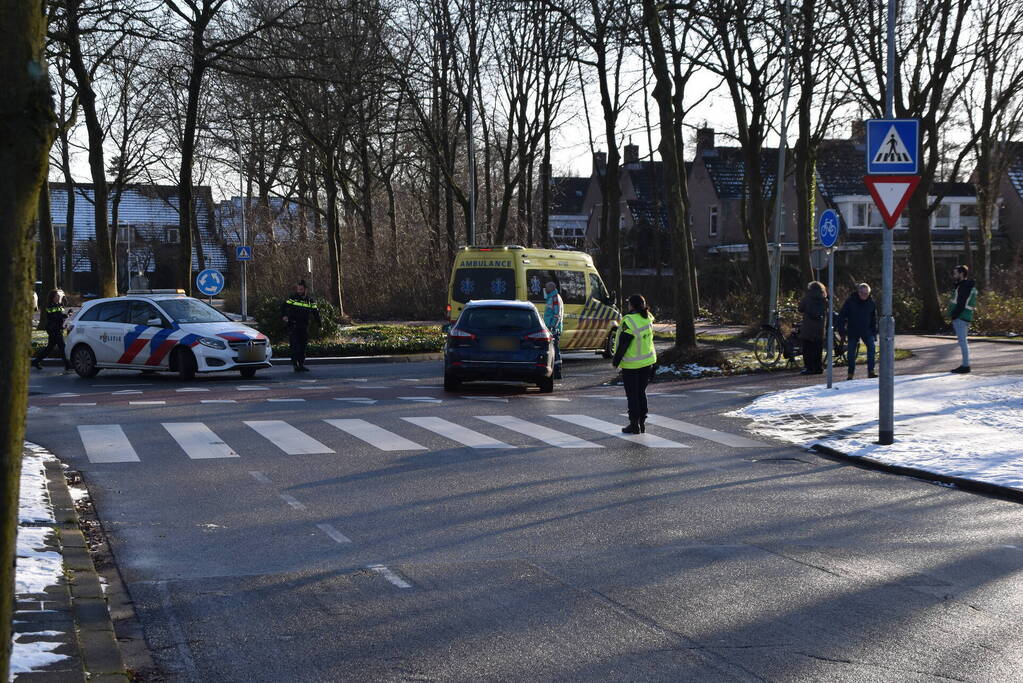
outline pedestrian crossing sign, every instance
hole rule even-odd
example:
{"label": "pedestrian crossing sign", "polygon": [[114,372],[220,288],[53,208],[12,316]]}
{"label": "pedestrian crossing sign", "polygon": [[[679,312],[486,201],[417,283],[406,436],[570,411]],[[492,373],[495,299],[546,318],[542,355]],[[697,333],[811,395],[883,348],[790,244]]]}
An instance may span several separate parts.
{"label": "pedestrian crossing sign", "polygon": [[242,261],[252,260],[252,246],[240,246],[236,246],[236,260]]}
{"label": "pedestrian crossing sign", "polygon": [[886,174],[917,174],[919,157],[919,121],[915,119],[878,119],[867,121],[866,156],[867,154],[867,175]]}

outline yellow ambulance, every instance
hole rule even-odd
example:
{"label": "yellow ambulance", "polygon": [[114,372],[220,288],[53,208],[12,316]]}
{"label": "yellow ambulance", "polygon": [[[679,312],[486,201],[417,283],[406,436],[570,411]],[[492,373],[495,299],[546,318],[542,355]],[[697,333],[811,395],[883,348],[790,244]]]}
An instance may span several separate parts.
{"label": "yellow ambulance", "polygon": [[564,328],[560,344],[562,351],[597,350],[609,357],[614,334],[621,319],[613,297],[606,289],[589,255],[580,251],[556,249],[536,249],[511,245],[462,247],[456,255],[450,279],[447,318],[450,323],[456,321],[463,308],[469,301],[491,299],[528,301],[534,303],[542,316],[545,306],[544,286],[548,282],[554,281],[564,302]]}

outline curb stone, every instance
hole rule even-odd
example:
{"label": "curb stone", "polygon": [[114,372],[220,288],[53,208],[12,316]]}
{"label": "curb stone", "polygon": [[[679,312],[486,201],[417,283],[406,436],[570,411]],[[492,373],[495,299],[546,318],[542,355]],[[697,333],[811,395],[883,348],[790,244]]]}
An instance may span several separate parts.
{"label": "curb stone", "polygon": [[66,580],[62,584],[68,595],[68,609],[73,625],[73,642],[69,644],[77,650],[75,659],[81,668],[82,672],[40,670],[19,675],[20,679],[27,681],[64,680],[95,680],[129,682],[129,677],[120,650],[99,577],[91,559],[64,473],[63,464],[57,459],[45,462],[47,488],[55,521],[52,526],[58,539],[57,551],[62,557]]}
{"label": "curb stone", "polygon": [[916,468],[885,463],[872,458],[860,456],[851,456],[831,447],[819,444],[812,445],[809,449],[826,458],[866,469],[919,479],[928,482],[1018,503],[1023,503],[1023,491],[1017,489],[955,476],[944,475]]}

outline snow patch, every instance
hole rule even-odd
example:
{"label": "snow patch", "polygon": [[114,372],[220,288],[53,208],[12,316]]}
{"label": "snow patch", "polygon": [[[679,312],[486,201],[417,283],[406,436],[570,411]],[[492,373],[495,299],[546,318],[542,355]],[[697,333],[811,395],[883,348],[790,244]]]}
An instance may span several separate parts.
{"label": "snow patch", "polygon": [[[60,642],[39,641],[28,643],[19,643],[15,637],[11,654],[10,669],[10,680],[14,681],[17,674],[29,672],[64,660],[68,656],[55,653],[54,650],[61,646]],[[36,635],[34,634],[20,634],[24,635]]]}
{"label": "snow patch", "polygon": [[895,444],[887,446],[876,445],[878,425],[878,384],[876,380],[855,380],[836,384],[833,390],[820,385],[763,395],[747,406],[730,414],[755,421],[749,428],[758,435],[808,447],[821,444],[850,456],[869,458],[876,461],[1023,490],[1023,377],[932,374],[895,378]]}
{"label": "snow patch", "polygon": [[55,460],[54,456],[40,446],[26,442],[22,463],[20,483],[19,508],[19,522],[55,523],[48,494],[45,467],[45,462]]}
{"label": "snow patch", "polygon": [[698,364],[693,363],[680,366],[673,365],[667,366],[659,366],[655,372],[657,376],[671,375],[676,377],[687,378],[698,378],[708,376],[714,376],[723,374],[723,370],[719,367],[715,366],[702,366]]}

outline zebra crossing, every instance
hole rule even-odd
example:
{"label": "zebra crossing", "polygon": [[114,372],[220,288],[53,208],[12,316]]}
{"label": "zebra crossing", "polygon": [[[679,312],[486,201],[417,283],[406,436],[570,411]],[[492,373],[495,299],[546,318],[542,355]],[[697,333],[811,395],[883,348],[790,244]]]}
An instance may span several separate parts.
{"label": "zebra crossing", "polygon": [[[464,425],[437,416],[416,416],[400,417],[383,426],[364,419],[325,419],[321,421],[337,430],[337,442],[311,425],[304,428],[318,433],[314,436],[285,420],[242,420],[240,424],[259,437],[264,446],[255,448],[247,455],[331,455],[345,452],[346,447],[362,444],[383,452],[418,452],[436,450],[440,442],[446,447],[492,450],[511,450],[542,445],[569,450],[601,450],[612,446],[621,440],[641,449],[688,449],[695,445],[652,433],[629,435],[621,433],[619,424],[582,414],[550,414],[538,419],[526,419],[510,415],[477,415]],[[189,460],[207,460],[241,458],[242,454],[205,422],[161,422],[162,430]],[[140,462],[139,452],[121,424],[77,425],[85,455],[90,462],[99,464]],[[693,424],[668,416],[650,415],[647,422],[650,427],[736,448],[760,447],[765,444],[750,439]],[[233,435],[239,433],[228,423],[224,429]],[[247,438],[237,442],[252,446],[253,441]],[[147,432],[146,439],[162,438]],[[161,445],[160,452],[171,452]],[[555,429],[544,421],[560,426]]]}

